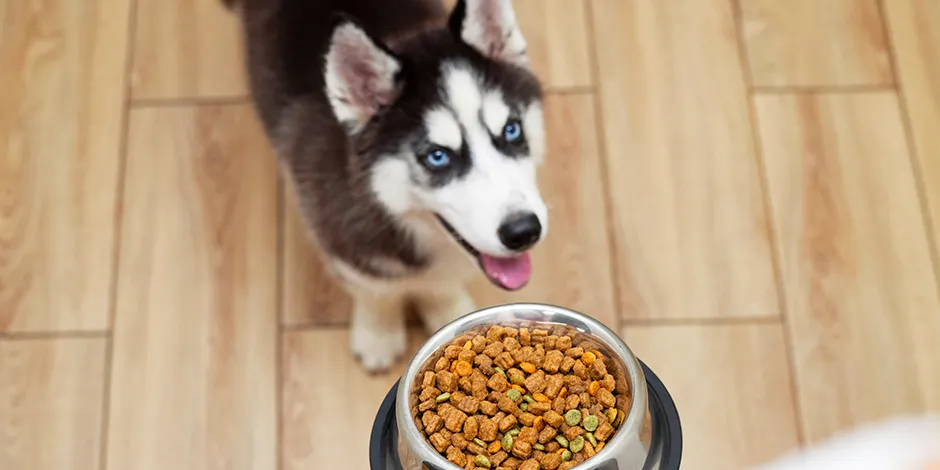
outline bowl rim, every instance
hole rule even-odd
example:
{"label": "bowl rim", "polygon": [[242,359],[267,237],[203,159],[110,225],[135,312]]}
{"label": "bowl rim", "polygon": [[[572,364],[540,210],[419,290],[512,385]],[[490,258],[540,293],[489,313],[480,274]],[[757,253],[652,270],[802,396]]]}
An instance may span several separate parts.
{"label": "bowl rim", "polygon": [[612,440],[590,460],[602,462],[614,457],[616,447],[626,439],[628,433],[620,432],[625,428],[640,429],[648,408],[647,383],[638,359],[620,336],[604,324],[589,315],[567,308],[550,304],[531,302],[519,302],[498,305],[480,309],[459,318],[446,325],[433,334],[413,356],[399,382],[395,411],[399,429],[399,439],[407,438],[420,443],[422,452],[418,455],[423,463],[434,465],[440,470],[464,470],[446,459],[429,444],[416,426],[412,417],[409,393],[415,383],[419,370],[428,358],[447,342],[457,337],[469,328],[489,324],[498,324],[499,321],[484,321],[488,318],[504,313],[516,313],[523,311],[546,313],[568,318],[572,323],[576,322],[585,325],[587,331],[573,324],[569,324],[603,343],[618,355],[618,359],[626,369],[631,391],[631,406],[623,423]]}

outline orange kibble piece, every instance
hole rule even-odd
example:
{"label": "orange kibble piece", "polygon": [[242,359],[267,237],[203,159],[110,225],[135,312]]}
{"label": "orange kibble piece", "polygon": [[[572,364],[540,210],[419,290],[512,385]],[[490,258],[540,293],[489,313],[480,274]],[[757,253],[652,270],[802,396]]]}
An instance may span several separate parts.
{"label": "orange kibble piece", "polygon": [[466,350],[470,350],[472,347],[472,341],[468,341],[464,344],[463,348]]}
{"label": "orange kibble piece", "polygon": [[533,427],[538,430],[539,430],[540,432],[544,425],[544,420],[542,416],[537,416],[539,417],[536,417],[533,423]]}
{"label": "orange kibble piece", "polygon": [[527,391],[521,386],[517,384],[513,384],[511,388],[516,390],[523,394],[523,395],[527,394]]}
{"label": "orange kibble piece", "polygon": [[501,449],[501,442],[497,440],[497,441],[492,442],[487,450],[490,454],[494,454],[498,453]]}
{"label": "orange kibble piece", "polygon": [[581,357],[581,361],[586,365],[591,365],[597,358],[597,356],[592,352],[585,352]]}
{"label": "orange kibble piece", "polygon": [[566,398],[568,392],[567,387],[562,387],[562,388],[559,392],[558,397],[562,398]]}
{"label": "orange kibble piece", "polygon": [[591,396],[597,395],[596,394],[601,387],[600,382],[596,381],[593,381],[589,386],[588,391]]}
{"label": "orange kibble piece", "polygon": [[519,367],[524,371],[527,373],[532,374],[536,372],[536,367],[534,364],[527,362],[522,362]]}
{"label": "orange kibble piece", "polygon": [[606,443],[604,442],[600,442],[595,448],[595,452],[597,453],[601,451],[604,447]]}
{"label": "orange kibble piece", "polygon": [[532,396],[536,401],[537,402],[546,403],[550,402],[550,399],[545,395],[541,393],[536,393]]}
{"label": "orange kibble piece", "polygon": [[563,447],[563,448],[558,449],[556,452],[556,454],[560,455],[564,453],[567,449]]}
{"label": "orange kibble piece", "polygon": [[472,367],[470,363],[466,361],[455,361],[455,371],[458,376],[463,377],[468,377],[472,372]]}

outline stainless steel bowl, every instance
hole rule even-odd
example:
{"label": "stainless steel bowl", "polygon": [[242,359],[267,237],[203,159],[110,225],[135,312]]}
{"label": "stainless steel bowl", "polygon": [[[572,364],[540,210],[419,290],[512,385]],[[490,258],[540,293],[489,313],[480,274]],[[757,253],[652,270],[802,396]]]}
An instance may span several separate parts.
{"label": "stainless steel bowl", "polygon": [[403,470],[463,470],[447,460],[428,444],[416,425],[411,410],[414,405],[412,397],[417,375],[441,354],[440,348],[469,330],[491,325],[511,325],[526,322],[534,322],[561,325],[575,329],[597,344],[600,351],[613,360],[611,374],[627,379],[633,400],[621,427],[604,448],[578,469],[589,470],[640,470],[648,467],[651,439],[651,420],[648,403],[647,384],[639,362],[627,345],[614,332],[590,316],[556,306],[529,303],[504,305],[481,310],[462,317],[436,332],[415,355],[401,380],[396,401],[396,414],[398,426],[398,452]]}

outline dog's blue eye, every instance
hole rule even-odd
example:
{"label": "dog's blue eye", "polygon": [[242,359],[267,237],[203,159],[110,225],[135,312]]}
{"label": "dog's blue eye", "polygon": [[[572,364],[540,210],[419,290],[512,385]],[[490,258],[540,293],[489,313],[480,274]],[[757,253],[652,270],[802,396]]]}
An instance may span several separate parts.
{"label": "dog's blue eye", "polygon": [[451,159],[447,152],[443,150],[438,149],[431,152],[426,155],[425,158],[427,165],[433,168],[442,168],[450,164]]}
{"label": "dog's blue eye", "polygon": [[518,140],[522,135],[522,129],[521,125],[518,121],[512,120],[506,124],[503,130],[503,135],[504,139],[508,142],[514,142]]}

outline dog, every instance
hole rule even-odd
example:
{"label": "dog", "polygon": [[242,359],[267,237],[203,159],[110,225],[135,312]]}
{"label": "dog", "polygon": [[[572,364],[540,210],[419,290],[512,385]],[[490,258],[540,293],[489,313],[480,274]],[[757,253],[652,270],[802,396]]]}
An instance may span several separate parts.
{"label": "dog", "polygon": [[510,0],[460,0],[449,12],[439,0],[223,0],[240,18],[252,101],[313,241],[330,269],[352,297],[351,350],[368,371],[383,371],[395,363],[406,350],[406,306],[415,305],[431,332],[476,308],[464,285],[481,271],[497,286],[511,291],[523,288],[532,274],[529,250],[547,235],[549,214],[536,180],[545,152],[542,85],[528,64],[527,47]]}

